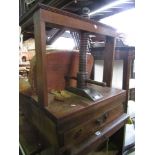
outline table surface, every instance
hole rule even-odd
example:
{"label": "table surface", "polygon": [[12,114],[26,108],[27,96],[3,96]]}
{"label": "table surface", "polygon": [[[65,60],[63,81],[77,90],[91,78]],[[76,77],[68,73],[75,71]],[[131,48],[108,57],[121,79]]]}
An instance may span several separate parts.
{"label": "table surface", "polygon": [[[47,111],[53,115],[54,115],[55,118],[60,119],[67,116],[80,112],[87,109],[92,108],[92,107],[97,105],[101,103],[102,104],[107,104],[108,99],[109,101],[109,102],[117,96],[119,96],[123,95],[124,99],[125,97],[125,91],[120,89],[112,88],[108,87],[104,87],[94,85],[89,87],[92,87],[102,94],[103,96],[103,98],[97,101],[91,101],[91,100],[81,96],[74,94],[70,92],[68,92],[70,95],[70,97],[65,99],[64,101],[58,101],[53,99],[53,94],[49,93],[48,96],[48,106],[44,108],[47,110]],[[36,100],[37,102],[37,98],[36,97],[32,97]]]}

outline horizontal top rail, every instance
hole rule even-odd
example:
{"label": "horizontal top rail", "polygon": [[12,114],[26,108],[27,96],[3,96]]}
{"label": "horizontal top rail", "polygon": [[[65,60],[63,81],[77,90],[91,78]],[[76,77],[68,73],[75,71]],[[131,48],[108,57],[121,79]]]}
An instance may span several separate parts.
{"label": "horizontal top rail", "polygon": [[[40,9],[41,10],[40,12],[43,20],[45,20],[45,22],[51,24],[55,24],[59,26],[66,27],[73,29],[77,29],[86,31],[103,35],[106,35],[115,37],[119,34],[116,33],[116,29],[115,29],[112,27],[105,24],[99,23],[99,22],[88,19],[85,18],[75,14],[71,13],[55,8],[39,3],[38,3],[33,7],[26,13],[22,16],[20,17],[19,21],[19,25],[24,29],[31,25],[33,25],[33,13]],[[60,18],[57,18],[58,17]]]}

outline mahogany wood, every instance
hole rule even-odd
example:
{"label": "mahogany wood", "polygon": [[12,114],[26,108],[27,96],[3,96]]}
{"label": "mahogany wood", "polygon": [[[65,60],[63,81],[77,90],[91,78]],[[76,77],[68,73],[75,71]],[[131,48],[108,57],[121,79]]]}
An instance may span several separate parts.
{"label": "mahogany wood", "polygon": [[94,134],[90,137],[84,141],[80,144],[75,146],[71,151],[71,155],[84,155],[93,150],[100,144],[104,142],[109,137],[117,131],[122,127],[124,126],[124,124],[126,121],[128,117],[129,116],[125,114],[116,119],[101,130],[98,131],[100,131],[100,135],[98,135],[98,136]]}
{"label": "mahogany wood", "polygon": [[123,82],[122,89],[126,90],[126,100],[124,106],[126,113],[127,111],[127,105],[129,98],[129,81],[131,73],[131,57],[129,53],[129,52],[124,53],[127,55],[124,57],[123,64]]}
{"label": "mahogany wood", "polygon": [[105,127],[108,123],[114,120],[123,114],[123,105],[117,103],[117,107],[116,104],[113,108],[109,109],[105,109],[105,107],[103,111],[103,109],[98,110],[98,114],[97,112],[96,115],[87,121],[83,123],[82,123],[78,126],[66,132],[65,131],[64,138],[64,144],[67,145],[79,144],[83,140],[87,138],[91,135],[95,133],[96,131],[101,129]]}
{"label": "mahogany wood", "polygon": [[[44,18],[44,22],[54,24],[61,27],[65,27],[73,29],[83,30],[88,32],[100,34],[104,35],[115,36],[117,35],[116,31],[117,30],[113,28],[104,24],[91,20],[89,20],[74,14],[61,10],[48,6],[38,3],[28,12],[22,17],[20,19],[20,25],[22,25],[22,28],[25,29],[34,23],[31,21],[33,20],[29,20],[30,19],[32,15],[36,10],[40,9],[42,17],[43,20]],[[29,21],[28,23],[28,19]]]}
{"label": "mahogany wood", "polygon": [[[89,100],[83,97],[75,95],[71,100],[67,99],[64,103],[56,101],[52,101],[51,104],[47,104],[50,106],[44,108],[38,103],[37,99],[33,100],[32,98],[24,96],[25,95],[20,94],[20,106],[25,116],[39,131],[47,141],[49,143],[55,147],[55,148],[60,147],[60,151],[63,147],[65,151],[69,147],[71,151],[76,145],[82,145],[83,141],[90,137],[98,130],[102,130],[108,126],[111,122],[110,128],[111,128],[112,122],[118,118],[127,114],[124,114],[123,104],[122,104],[125,99],[125,92],[118,89],[111,88],[105,87],[95,86],[95,90],[96,89],[104,94],[104,98],[102,100],[95,102]],[[107,129],[111,130],[107,137],[117,130],[116,129]],[[101,142],[103,139],[98,140]],[[71,106],[73,103],[75,106]],[[83,151],[85,150],[80,150]]]}
{"label": "mahogany wood", "polygon": [[[20,93],[20,106],[27,120],[34,125],[47,141],[51,145],[58,151],[55,155],[66,153],[72,155],[81,155],[87,153],[112,135],[124,125],[128,115],[124,113],[123,104],[126,98],[126,91],[117,89],[111,88],[112,74],[114,54],[116,30],[106,25],[90,20],[81,17],[58,9],[39,4],[31,9],[20,21],[20,24],[23,30],[27,31],[32,25],[34,26],[36,57],[37,64],[36,67],[37,96],[25,96]],[[93,85],[87,85],[103,94],[103,98],[94,102],[84,97],[74,94],[63,102],[53,100],[52,94],[48,93],[52,75],[49,76],[51,61],[47,62],[49,55],[46,55],[46,28],[50,26],[57,26],[55,27],[74,29],[81,31],[85,31],[90,33],[94,33],[106,36],[106,42],[105,49],[106,51],[104,64],[105,68],[103,81],[106,82],[108,87],[104,87]],[[58,68],[63,72],[65,69],[65,74],[69,73],[66,67],[64,69],[62,65],[55,67],[55,74]],[[70,58],[64,57],[57,60],[63,64],[70,65],[64,61],[71,59]],[[93,133],[100,130],[101,134],[97,136]],[[76,143],[74,139],[79,138]],[[74,64],[73,67],[73,71],[70,67],[74,74]],[[94,131],[90,129],[94,127]],[[54,72],[52,72],[53,76],[54,78]],[[60,77],[63,78],[64,74]],[[123,79],[126,79],[125,75]]]}
{"label": "mahogany wood", "polygon": [[[54,90],[61,90],[65,89],[66,86],[69,86],[76,87],[77,83],[75,80],[70,79],[68,84],[66,80],[65,81],[65,76],[72,76],[76,77],[77,76],[79,60],[79,52],[67,51],[61,51],[52,50],[44,52],[45,54],[45,60],[46,64],[45,73],[46,73],[47,89],[48,92],[51,92],[52,88]],[[37,64],[38,63],[33,64],[33,60],[31,63],[30,76],[30,81],[31,85],[34,85],[34,90],[37,89],[36,81],[37,77],[35,69]],[[87,54],[87,65],[88,77],[89,79],[93,63],[93,58],[91,54]]]}
{"label": "mahogany wood", "polygon": [[36,74],[37,80],[36,78],[37,84],[37,88],[38,100],[39,104],[42,104],[43,106],[47,106],[48,101],[47,94],[47,80],[45,80],[47,75],[46,70],[45,54],[46,48],[46,43],[45,36],[46,38],[45,27],[45,22],[43,22],[43,20],[40,14],[40,10],[39,10],[33,14],[34,26],[35,42],[36,58]]}
{"label": "mahogany wood", "polygon": [[112,82],[113,68],[114,53],[115,51],[115,38],[107,36],[106,39],[105,49],[104,60],[104,65],[103,78],[103,82],[106,82],[107,86],[111,87]]}

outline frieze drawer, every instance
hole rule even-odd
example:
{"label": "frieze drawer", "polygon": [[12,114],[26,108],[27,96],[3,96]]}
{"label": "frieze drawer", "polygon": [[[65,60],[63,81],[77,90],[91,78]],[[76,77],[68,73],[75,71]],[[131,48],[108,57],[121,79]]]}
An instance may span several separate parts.
{"label": "frieze drawer", "polygon": [[107,124],[116,119],[124,113],[123,106],[122,102],[121,104],[117,104],[117,106],[111,109],[107,109],[107,111],[104,111],[102,112],[94,118],[91,118],[86,122],[72,129],[67,132],[64,133],[64,144],[66,145],[77,144],[90,135],[94,133],[98,130],[105,127],[106,125]]}

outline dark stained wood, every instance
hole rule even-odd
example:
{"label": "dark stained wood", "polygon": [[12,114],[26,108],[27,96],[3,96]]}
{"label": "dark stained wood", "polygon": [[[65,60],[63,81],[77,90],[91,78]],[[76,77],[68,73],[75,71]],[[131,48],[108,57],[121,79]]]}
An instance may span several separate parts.
{"label": "dark stained wood", "polygon": [[[67,28],[82,30],[95,33],[106,35],[112,36],[116,36],[116,32],[112,28],[102,25],[102,26],[99,24],[95,22],[90,23],[84,20],[79,19],[74,16],[69,14],[69,16],[64,12],[57,13],[48,11],[47,10],[43,10],[42,16],[45,21],[45,22],[50,23],[51,23],[51,21],[55,24],[61,26],[63,26]],[[48,13],[48,17],[47,15]]]}
{"label": "dark stained wood", "polygon": [[99,111],[98,109],[98,111],[92,119],[87,119],[89,120],[85,122],[80,124],[80,125],[65,132],[64,137],[64,141],[65,145],[78,144],[83,140],[87,138],[91,135],[95,133],[97,131],[107,126],[108,123],[116,119],[123,114],[123,106],[120,102],[120,104],[116,104],[116,105],[108,109],[104,109],[104,111],[102,107]]}
{"label": "dark stained wood", "polygon": [[43,150],[44,150],[50,146],[46,139],[43,138],[46,138],[42,136],[34,125],[30,124],[31,123],[27,121],[24,116],[22,112],[20,110],[19,123],[20,121],[19,126],[19,141],[22,146],[21,146],[23,149],[25,153],[25,154],[30,155],[30,154],[34,154]]}
{"label": "dark stained wood", "polygon": [[[123,104],[122,104],[126,99],[126,91],[118,89],[111,88],[112,74],[115,43],[116,30],[110,27],[100,23],[80,17],[76,15],[40,4],[33,8],[26,16],[20,19],[20,25],[25,25],[24,29],[29,28],[33,19],[35,39],[37,68],[36,78],[37,84],[37,96],[29,97],[20,97],[20,104],[25,116],[39,131],[45,138],[59,153],[67,151],[72,155],[81,155],[86,153],[95,148],[105,140],[112,135],[124,125],[128,115],[124,113]],[[62,102],[53,99],[53,94],[49,93],[48,83],[57,73],[62,73],[65,69],[65,74],[70,74],[75,77],[73,74],[76,72],[77,58],[71,60],[75,63],[70,66],[70,73],[66,68],[63,68],[63,62],[66,66],[72,63],[65,62],[71,58],[69,57],[58,57],[52,61],[46,61],[50,56],[45,54],[46,50],[46,45],[45,26],[53,26],[53,25],[57,27],[82,30],[92,33],[98,33],[96,34],[106,35],[105,55],[104,68],[105,68],[103,81],[106,82],[108,87],[104,87],[88,84],[88,87],[93,88],[99,92],[104,96],[99,100],[94,102],[84,97],[74,94],[67,98]],[[82,136],[76,143],[72,136],[76,139],[79,135],[81,131],[79,131],[82,127]],[[60,62],[62,66],[58,65],[53,67],[54,60]],[[99,136],[95,135],[96,130],[100,130],[101,134]],[[50,64],[55,72],[50,73]],[[62,74],[60,78],[64,78],[64,74]],[[60,72],[57,71],[59,67]],[[71,137],[67,139],[70,135]],[[58,155],[58,153],[54,154]]]}
{"label": "dark stained wood", "polygon": [[123,64],[123,82],[122,89],[126,90],[126,100],[124,105],[125,107],[124,106],[126,113],[127,111],[127,104],[129,97],[129,82],[131,70],[131,57],[129,51],[125,53],[127,55],[124,57]]}
{"label": "dark stained wood", "polygon": [[[122,60],[124,61],[126,56],[127,56],[126,52],[130,51],[129,54],[130,54],[131,62],[131,78],[133,78],[134,77],[133,72],[133,65],[135,57],[135,48],[133,47],[116,47],[115,50],[114,56],[114,60]],[[92,48],[91,50],[91,54],[92,54],[94,58],[94,63],[95,61],[96,60],[103,60],[105,59],[104,54],[105,56],[105,47],[95,47],[97,48]],[[94,64],[93,66],[91,75],[91,79],[94,79],[94,75],[95,73],[94,68]]]}
{"label": "dark stained wood", "polygon": [[93,150],[100,144],[102,143],[110,136],[120,129],[124,124],[128,118],[128,116],[129,115],[125,114],[121,116],[112,122],[111,123],[101,130],[98,131],[100,131],[100,135],[98,135],[98,136],[94,134],[90,137],[84,141],[82,141],[84,142],[78,145],[73,148],[72,147],[71,154],[72,155],[84,155]]}
{"label": "dark stained wood", "polygon": [[[63,120],[67,120],[67,118],[71,120],[73,119],[70,117],[75,117],[77,114],[77,116],[82,114],[80,113],[84,113],[90,109],[91,109],[94,107],[98,108],[104,105],[104,106],[109,103],[114,101],[123,101],[125,98],[125,91],[117,89],[105,87],[96,86],[92,86],[92,88],[94,88],[104,96],[103,98],[95,102],[88,99],[84,97],[82,97],[78,95],[71,93],[70,92],[71,96],[69,99],[64,100],[64,102],[62,103],[58,101],[54,100],[55,101],[48,101],[50,102],[48,107],[45,108],[49,111],[50,111],[51,114],[55,115],[56,118],[63,121]],[[72,104],[76,105],[74,106],[69,106]],[[65,105],[68,105],[68,106],[65,107]]]}
{"label": "dark stained wood", "polygon": [[[126,55],[125,53],[129,51],[130,51],[130,55],[133,61],[135,58],[135,48],[133,47],[116,47],[115,50],[114,59],[117,60],[123,60]],[[95,48],[91,48],[91,53],[93,56],[95,61],[96,60],[104,60],[105,48],[106,47],[97,47]]]}
{"label": "dark stained wood", "polygon": [[[67,117],[63,114],[64,115],[60,117],[58,117],[58,115],[62,115],[61,112],[64,112],[64,108],[59,112],[58,108],[54,108],[54,102],[50,108],[51,110],[53,107],[53,112],[49,111],[48,109],[41,106],[36,102],[36,104],[31,98],[21,95],[20,96],[20,106],[22,109],[25,116],[39,131],[44,137],[47,141],[55,147],[62,146],[60,149],[62,148],[66,149],[69,148],[72,150],[74,146],[79,145],[83,148],[85,145],[85,143],[83,147],[83,141],[88,138],[93,137],[96,139],[94,136],[94,132],[98,130],[104,130],[109,132],[111,132],[106,134],[103,136],[107,138],[110,136],[115,132],[119,129],[118,128],[114,128],[113,124],[115,120],[119,117],[121,117],[125,115],[122,103],[124,101],[125,97],[126,96],[117,96],[117,99],[115,95],[115,93],[119,94],[120,91],[116,89],[108,88],[104,90],[105,98],[105,102],[104,100],[98,103],[91,105],[93,103],[90,103],[89,108],[87,104],[90,102],[87,102],[81,105],[85,107],[85,108],[77,110],[76,109],[72,110],[74,111],[71,115],[70,112],[71,108],[68,107]],[[97,120],[101,118],[103,119],[103,114],[104,116],[106,112],[107,116],[107,119],[103,120],[102,120],[101,124],[96,124]],[[108,98],[108,92],[111,93],[107,90],[111,90],[114,94],[113,94],[114,95],[110,102],[110,95]],[[60,106],[65,107],[62,105],[68,104],[68,102],[64,103],[58,103],[58,101],[56,107]],[[78,139],[78,133],[79,129],[82,129],[82,138],[81,135]],[[95,144],[95,145],[96,147],[99,143],[103,142],[103,138],[99,139],[98,138],[96,138],[100,141]],[[90,148],[94,143],[89,146]],[[124,90],[123,92],[122,90],[123,94],[125,94]],[[125,123],[121,123],[121,127],[123,124]],[[83,99],[81,96],[78,97]],[[62,123],[62,118],[63,116],[63,121]],[[110,129],[109,127],[108,129],[109,125],[110,123]],[[104,87],[99,88],[103,89]],[[72,137],[76,139],[72,139],[72,138]],[[78,143],[76,142],[80,142],[80,144]],[[77,151],[81,151],[80,149]],[[77,103],[72,102],[75,104]],[[71,149],[70,147],[72,145]]]}
{"label": "dark stained wood", "polygon": [[[20,19],[20,25],[22,25],[27,22],[25,21],[28,20],[30,16],[31,17],[34,12],[40,8],[42,8],[39,10],[42,10],[42,19],[44,19],[44,22],[49,23],[51,23],[63,27],[61,26],[68,28],[82,30],[87,31],[93,33],[101,34],[103,35],[116,36],[117,34],[115,29],[111,27],[92,20],[89,20],[71,13],[54,8],[38,3],[38,4],[31,9],[31,11],[26,14],[21,18]],[[29,24],[33,24],[34,23],[30,23],[28,24],[26,24],[24,28],[26,28],[26,26],[30,26]]]}
{"label": "dark stained wood", "polygon": [[[130,78],[133,78],[133,65],[135,57],[135,47],[116,47],[115,50],[115,60],[123,60],[123,74],[122,89],[128,90],[127,91],[126,93],[127,97],[126,95],[125,109],[127,108],[126,105],[127,107],[127,102],[129,98],[130,97],[130,99],[135,100],[134,93],[134,89],[132,89],[130,90],[129,86]],[[105,56],[105,54],[106,52],[104,47],[100,48],[101,47],[92,49],[92,52],[91,52],[94,57],[95,60],[102,60],[106,59]],[[103,57],[100,56],[104,55],[103,56]],[[130,96],[129,95],[130,93]]]}
{"label": "dark stained wood", "polygon": [[[57,127],[58,127],[59,132],[63,132],[74,127],[83,122],[89,120],[87,119],[96,117],[98,112],[96,111],[104,111],[107,109],[108,109],[112,108],[125,101],[125,91],[121,91],[118,89],[110,88],[106,87],[94,86],[92,87],[94,88],[104,95],[104,98],[98,101],[94,102],[89,100],[89,99],[73,94],[72,94],[71,98],[67,99],[63,102],[61,102],[54,100],[49,101],[48,107],[45,108],[49,113],[52,116],[59,122]],[[50,94],[48,95],[53,95],[51,94]]]}
{"label": "dark stained wood", "polygon": [[115,51],[115,41],[116,41],[114,37],[111,37],[107,36],[106,39],[105,49],[104,58],[104,65],[103,78],[103,82],[106,82],[107,86],[111,87],[112,82],[113,68],[113,63]]}
{"label": "dark stained wood", "polygon": [[[54,146],[58,146],[59,141],[58,141],[57,137],[56,128],[56,121],[54,117],[50,116],[50,118],[49,118],[44,109],[43,106],[40,105],[33,100],[33,99],[22,94],[19,95],[20,108],[26,120],[34,126],[47,141],[50,145],[52,144]],[[51,120],[52,118],[52,122]]]}
{"label": "dark stained wood", "polygon": [[45,32],[45,23],[44,23],[42,18],[40,14],[41,14],[40,10],[36,12],[35,12],[34,16],[33,14],[34,26],[35,42],[36,60],[36,71],[37,71],[36,75],[37,79],[36,78],[37,84],[37,91],[39,105],[40,104],[44,106],[47,106],[48,102],[47,93],[47,80],[44,79],[47,79],[46,67],[45,58],[46,47]]}

